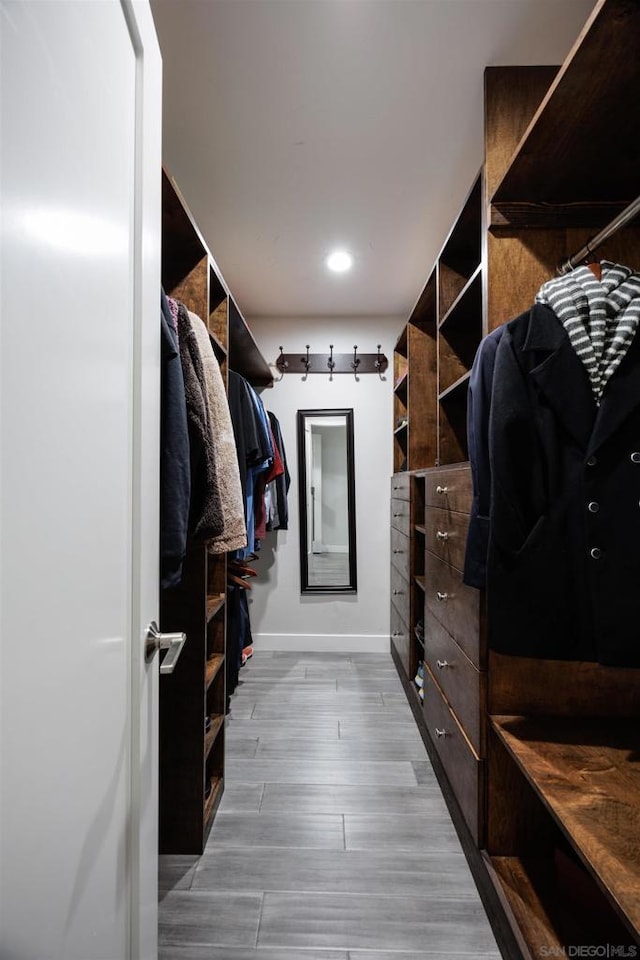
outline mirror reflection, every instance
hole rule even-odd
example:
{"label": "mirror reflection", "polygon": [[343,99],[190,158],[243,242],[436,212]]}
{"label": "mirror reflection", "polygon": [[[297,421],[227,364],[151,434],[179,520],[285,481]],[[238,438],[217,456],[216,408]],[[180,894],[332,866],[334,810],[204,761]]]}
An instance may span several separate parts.
{"label": "mirror reflection", "polygon": [[336,410],[298,410],[298,435],[301,581],[302,593],[356,593],[355,514],[355,490],[353,456],[353,409]]}

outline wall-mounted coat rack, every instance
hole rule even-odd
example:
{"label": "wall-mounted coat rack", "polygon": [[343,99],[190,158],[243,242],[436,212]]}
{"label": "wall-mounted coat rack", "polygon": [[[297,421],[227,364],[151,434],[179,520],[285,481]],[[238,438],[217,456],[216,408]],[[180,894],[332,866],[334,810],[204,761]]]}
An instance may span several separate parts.
{"label": "wall-mounted coat rack", "polygon": [[309,354],[310,346],[306,344],[306,354],[302,356],[298,354],[285,354],[281,345],[280,354],[274,364],[280,372],[280,381],[286,373],[303,373],[303,380],[309,374],[329,374],[330,380],[334,374],[341,373],[354,374],[357,381],[359,374],[377,373],[381,380],[388,366],[388,361],[385,355],[380,352],[381,345],[377,344],[377,353],[363,354],[358,354],[358,347],[354,344],[353,353],[343,354],[334,354],[332,344],[329,348],[329,354]]}

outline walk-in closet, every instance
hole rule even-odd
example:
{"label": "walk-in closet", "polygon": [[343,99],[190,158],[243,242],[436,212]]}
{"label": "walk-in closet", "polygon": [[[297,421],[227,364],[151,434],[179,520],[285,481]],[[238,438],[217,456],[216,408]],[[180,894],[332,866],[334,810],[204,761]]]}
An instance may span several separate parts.
{"label": "walk-in closet", "polygon": [[640,953],[640,644],[640,74],[640,2],[625,0],[0,0],[0,299],[0,960],[536,960],[565,957],[635,958]]}

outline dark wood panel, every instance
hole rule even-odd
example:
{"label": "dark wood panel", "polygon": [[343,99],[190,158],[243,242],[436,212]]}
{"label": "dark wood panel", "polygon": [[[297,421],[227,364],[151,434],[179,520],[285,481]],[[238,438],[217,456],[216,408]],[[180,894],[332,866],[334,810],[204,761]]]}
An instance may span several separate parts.
{"label": "dark wood panel", "polygon": [[225,299],[209,314],[208,327],[210,334],[225,353],[228,353],[228,308],[226,296]]}
{"label": "dark wood panel", "polygon": [[489,651],[489,675],[488,708],[490,713],[508,714],[602,717],[640,717],[640,669],[610,667],[591,662],[545,660],[509,656]]}
{"label": "dark wood panel", "polygon": [[558,72],[558,66],[503,66],[505,67],[486,67],[484,78],[485,102],[485,188],[487,198],[492,196],[530,122]]}
{"label": "dark wood panel", "polygon": [[253,336],[232,297],[229,297],[229,342],[228,347],[230,367],[255,386],[271,386],[273,382],[273,375],[268,364],[260,352]]}
{"label": "dark wood panel", "polygon": [[640,727],[625,721],[546,718],[492,717],[492,727],[560,828],[567,837],[583,863],[640,942],[640,813]]}
{"label": "dark wood panel", "polygon": [[393,606],[395,606],[404,623],[410,626],[410,586],[409,582],[402,573],[400,573],[396,567],[391,565],[391,598]]}
{"label": "dark wood panel", "polygon": [[406,473],[400,473],[398,474],[394,474],[391,480],[391,498],[409,500],[410,496],[410,476]]}
{"label": "dark wood panel", "polygon": [[472,498],[472,484],[470,468],[468,464],[452,466],[428,471],[425,476],[425,503],[451,511],[465,513],[470,513]]}
{"label": "dark wood panel", "polygon": [[[494,201],[522,201],[567,202],[592,200],[631,201],[638,194],[638,169],[640,165],[640,112],[630,107],[640,98],[640,73],[636,67],[640,44],[640,5],[630,0],[600,0],[526,132],[508,169],[493,196]],[[611,155],[611,130],[624,131],[623,142],[613,162]]]}
{"label": "dark wood panel", "polygon": [[435,337],[436,322],[436,275],[434,271],[429,277],[414,306],[410,314],[409,323]]}
{"label": "dark wood panel", "polygon": [[462,645],[474,645],[479,642],[479,591],[462,583],[460,572],[446,564],[428,550],[425,559],[425,570],[427,585],[425,593],[426,605],[445,628]]}
{"label": "dark wood panel", "polygon": [[480,758],[484,755],[484,688],[485,678],[431,613],[427,609],[425,623],[425,660],[435,680],[456,716],[472,746]]}
{"label": "dark wood panel", "polygon": [[413,679],[411,672],[411,656],[410,652],[411,642],[408,625],[394,604],[391,604],[391,611],[390,625],[391,635],[391,643],[395,649],[407,677]]}
{"label": "dark wood panel", "polygon": [[410,538],[392,526],[391,531],[391,563],[407,580],[409,575]]}
{"label": "dark wood panel", "polygon": [[413,470],[432,466],[436,463],[437,373],[437,352],[435,332],[425,331],[411,324],[408,328],[409,349],[408,400],[408,469]]}
{"label": "dark wood panel", "polygon": [[391,503],[391,527],[396,529],[407,537],[410,535],[410,504],[408,500],[402,499],[392,498]]}
{"label": "dark wood panel", "polygon": [[463,571],[466,546],[467,531],[469,523],[469,515],[435,507],[429,507],[426,512],[426,534],[425,539],[427,548],[438,556],[446,563],[455,567],[460,571]]}
{"label": "dark wood panel", "polygon": [[483,845],[483,763],[472,750],[454,716],[441,695],[429,672],[425,670],[424,687],[424,712],[427,729],[464,818],[477,845]]}

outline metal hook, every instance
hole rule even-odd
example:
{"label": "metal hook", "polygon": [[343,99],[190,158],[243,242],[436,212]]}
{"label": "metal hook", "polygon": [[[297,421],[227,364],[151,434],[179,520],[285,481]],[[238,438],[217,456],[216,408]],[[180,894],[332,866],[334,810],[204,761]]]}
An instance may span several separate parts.
{"label": "metal hook", "polygon": [[333,370],[335,366],[335,362],[333,359],[333,345],[330,345],[330,356],[328,360],[327,365],[330,371],[330,382],[333,377]]}
{"label": "metal hook", "polygon": [[280,377],[274,382],[280,382],[283,378],[286,371],[289,365],[287,361],[284,359],[283,348],[282,346],[279,347],[280,355],[277,359],[275,365],[280,371]]}
{"label": "metal hook", "polygon": [[380,378],[383,382],[386,378],[382,374],[383,371],[386,370],[387,364],[386,358],[380,353],[381,348],[381,344],[377,344],[377,358],[374,364],[375,368],[376,368]]}
{"label": "metal hook", "polygon": [[309,369],[311,364],[310,363],[309,352],[310,346],[308,343],[306,346],[306,357],[302,357],[301,361],[305,366],[305,374],[302,379],[306,380],[308,375]]}
{"label": "metal hook", "polygon": [[354,375],[357,382],[359,382],[359,379],[357,375],[358,368],[360,364],[360,358],[357,357],[357,345],[354,345],[354,358],[351,366],[354,371]]}

